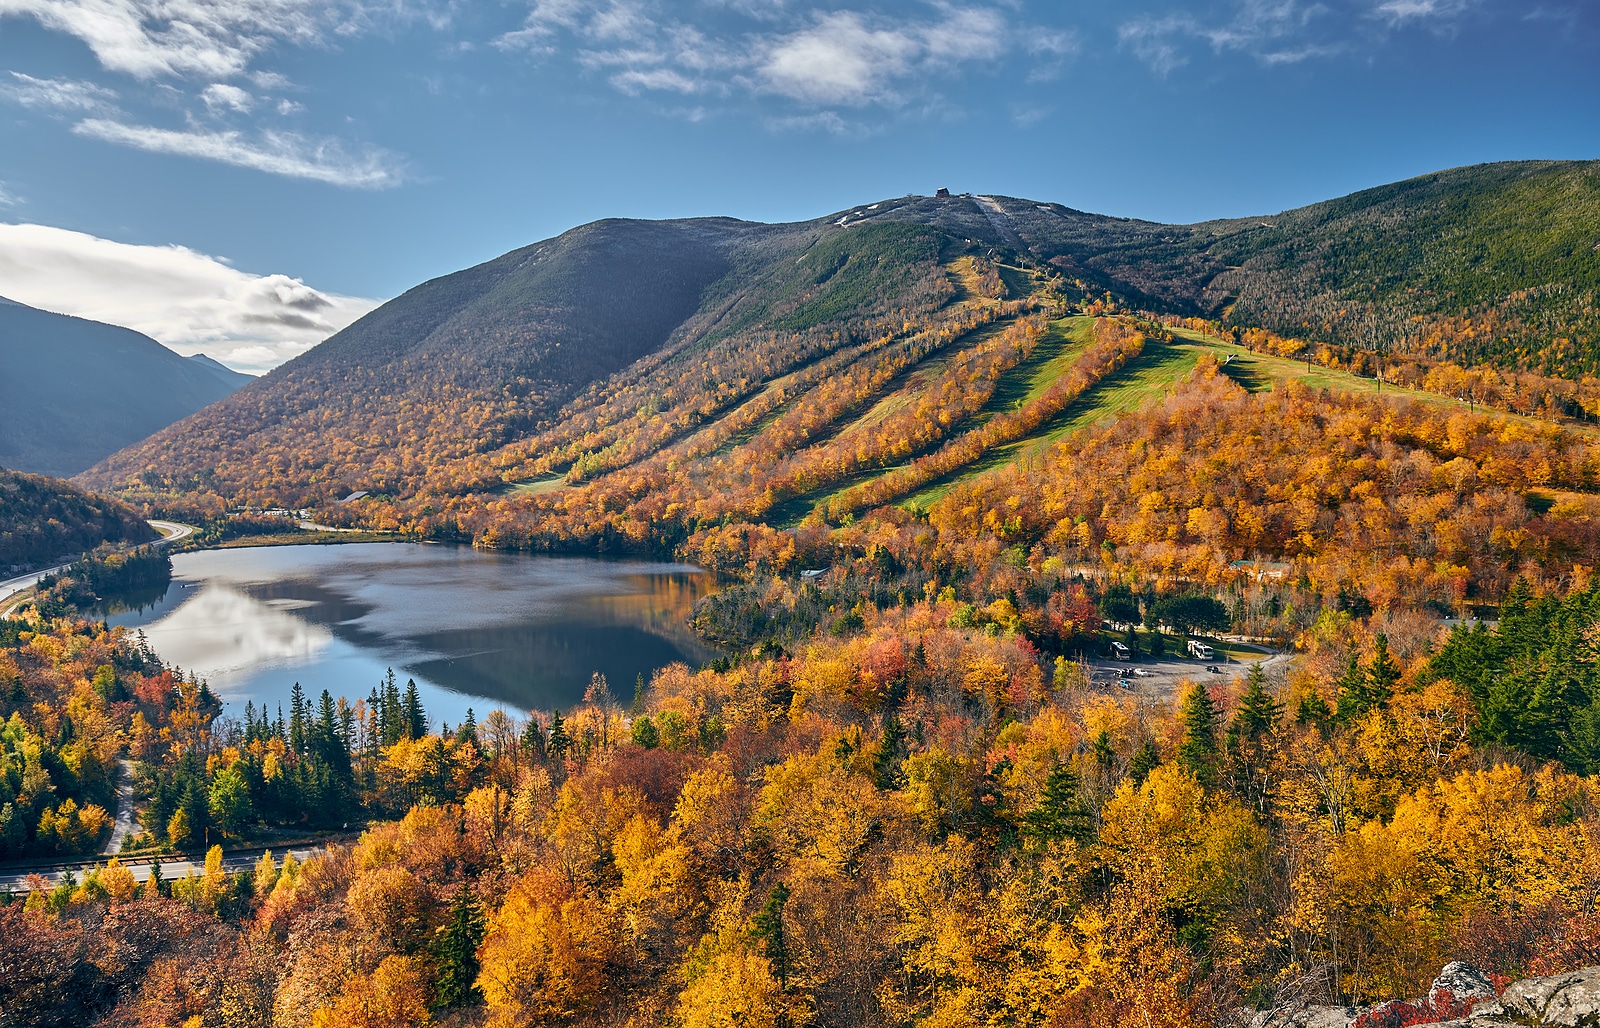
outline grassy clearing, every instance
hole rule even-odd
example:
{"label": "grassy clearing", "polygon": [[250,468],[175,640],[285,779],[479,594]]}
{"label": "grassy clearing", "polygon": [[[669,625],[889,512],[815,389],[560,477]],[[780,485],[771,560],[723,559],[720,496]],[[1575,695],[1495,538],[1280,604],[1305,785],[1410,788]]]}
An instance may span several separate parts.
{"label": "grassy clearing", "polygon": [[524,496],[533,496],[547,494],[563,488],[565,484],[565,475],[552,475],[523,482],[512,484],[507,492],[511,495]]}
{"label": "grassy clearing", "polygon": [[951,361],[964,351],[976,346],[1011,327],[1015,320],[1010,318],[987,325],[954,340],[930,354],[919,363],[904,371],[888,385],[886,394],[864,413],[844,426],[835,435],[842,437],[863,428],[869,428],[880,424],[894,413],[914,401],[945,372]]}
{"label": "grassy clearing", "polygon": [[995,302],[983,294],[980,279],[971,256],[964,256],[944,266],[956,290],[951,302],[955,304],[983,304]]}
{"label": "grassy clearing", "polygon": [[[1179,381],[1192,371],[1206,347],[1193,344],[1165,344],[1153,340],[1146,343],[1143,353],[1115,375],[1091,389],[1071,404],[1054,420],[1029,437],[990,450],[984,457],[949,477],[903,500],[901,505],[911,509],[926,510],[958,484],[992,469],[1023,458],[1078,430],[1138,409],[1163,396]],[[1068,319],[1085,323],[1076,330],[1086,335],[1091,319]]]}
{"label": "grassy clearing", "polygon": [[[1208,353],[1225,362],[1223,372],[1251,392],[1269,391],[1292,379],[1312,388],[1347,393],[1379,394],[1377,381],[1340,370],[1255,352],[1227,340],[1180,328],[1173,343],[1147,341],[1144,352],[1116,375],[1094,387],[1033,436],[993,450],[955,474],[902,501],[902,507],[925,511],[960,483],[1015,460],[1024,459],[1077,432],[1143,408],[1166,395],[1193,370],[1202,354]],[[1433,393],[1383,384],[1380,395],[1403,397],[1440,407],[1465,409],[1459,400]],[[1538,420],[1494,411],[1488,413],[1534,424]],[[1092,318],[1067,319],[1084,324],[1076,330],[1087,334]]]}

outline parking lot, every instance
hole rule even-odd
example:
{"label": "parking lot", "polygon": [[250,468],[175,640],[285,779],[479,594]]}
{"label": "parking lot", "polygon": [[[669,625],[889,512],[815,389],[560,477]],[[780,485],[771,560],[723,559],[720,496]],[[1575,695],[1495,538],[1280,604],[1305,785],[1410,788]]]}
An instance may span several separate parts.
{"label": "parking lot", "polygon": [[1172,657],[1159,660],[1142,659],[1133,661],[1123,661],[1100,656],[1085,656],[1083,662],[1094,684],[1107,688],[1156,699],[1168,699],[1175,695],[1179,681],[1203,682],[1208,685],[1225,683],[1244,676],[1253,664],[1259,662],[1264,664],[1269,676],[1288,664],[1290,658],[1288,654],[1263,652],[1257,660],[1244,660],[1219,653],[1216,659],[1209,661]]}

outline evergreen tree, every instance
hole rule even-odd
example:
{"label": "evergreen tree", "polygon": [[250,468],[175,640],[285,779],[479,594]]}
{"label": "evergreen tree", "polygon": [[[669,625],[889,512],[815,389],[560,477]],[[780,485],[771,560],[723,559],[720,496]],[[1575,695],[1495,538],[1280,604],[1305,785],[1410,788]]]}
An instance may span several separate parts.
{"label": "evergreen tree", "polygon": [[403,701],[404,719],[404,737],[414,740],[420,739],[428,734],[427,718],[414,679],[408,679]]}
{"label": "evergreen tree", "polygon": [[383,683],[381,705],[380,729],[384,745],[389,746],[407,736],[409,728],[408,714],[401,696],[393,669],[389,668]]}
{"label": "evergreen tree", "polygon": [[480,969],[477,952],[486,934],[486,924],[483,912],[467,886],[463,884],[458,891],[452,905],[448,921],[440,930],[434,946],[434,954],[437,971],[436,1008],[457,1007],[481,1002],[482,998],[475,984]]}
{"label": "evergreen tree", "polygon": [[307,742],[306,723],[308,719],[308,709],[303,690],[299,682],[294,682],[291,692],[291,706],[288,743],[291,750],[298,755],[304,755],[307,751]]}
{"label": "evergreen tree", "polygon": [[1366,673],[1360,667],[1358,655],[1352,652],[1349,657],[1345,672],[1335,684],[1337,697],[1334,718],[1341,724],[1350,724],[1369,709]]}
{"label": "evergreen tree", "polygon": [[1218,752],[1217,725],[1217,711],[1205,688],[1197,683],[1185,694],[1178,712],[1179,719],[1184,727],[1184,736],[1178,750],[1178,761],[1189,769],[1202,784],[1208,786],[1214,782]]}
{"label": "evergreen tree", "polygon": [[565,729],[564,722],[558,711],[553,713],[546,748],[546,752],[551,759],[557,761],[564,760],[570,750],[572,741]]}
{"label": "evergreen tree", "polygon": [[1147,738],[1135,751],[1130,761],[1129,774],[1135,785],[1142,785],[1149,773],[1159,766],[1161,762],[1159,754],[1153,742]]}
{"label": "evergreen tree", "polygon": [[1367,677],[1372,706],[1386,705],[1400,679],[1400,669],[1389,653],[1387,635],[1380,632],[1375,637],[1374,656],[1367,669]]}
{"label": "evergreen tree", "polygon": [[1036,804],[1021,821],[1021,833],[1025,838],[1040,844],[1067,839],[1084,841],[1093,836],[1094,828],[1090,812],[1079,796],[1080,778],[1070,765],[1063,763],[1052,769]]}
{"label": "evergreen tree", "polygon": [[1246,677],[1246,688],[1240,699],[1239,705],[1229,729],[1230,736],[1237,740],[1256,740],[1273,730],[1282,712],[1281,705],[1277,703],[1266,689],[1266,675],[1260,662],[1252,665]]}
{"label": "evergreen tree", "polygon": [[1102,730],[1093,741],[1091,750],[1094,756],[1097,766],[1103,771],[1109,771],[1115,763],[1116,755],[1111,742],[1111,738],[1108,731]]}
{"label": "evergreen tree", "polygon": [[1324,725],[1331,720],[1332,712],[1319,693],[1313,690],[1301,700],[1296,712],[1296,723],[1302,725]]}
{"label": "evergreen tree", "polygon": [[874,753],[873,762],[874,782],[879,789],[888,790],[896,787],[900,755],[906,736],[898,716],[890,715],[884,719],[882,736]]}
{"label": "evergreen tree", "polygon": [[470,706],[466,712],[465,718],[456,731],[456,742],[461,745],[469,742],[478,747],[477,724],[473,710]]}
{"label": "evergreen tree", "polygon": [[790,964],[790,957],[783,922],[783,911],[791,891],[782,881],[774,886],[762,908],[751,921],[751,933],[755,940],[762,944],[763,954],[771,961],[772,971],[777,978],[781,989],[786,991]]}
{"label": "evergreen tree", "polygon": [[646,684],[642,672],[637,675],[632,705],[630,712],[633,716],[642,715],[646,709]]}

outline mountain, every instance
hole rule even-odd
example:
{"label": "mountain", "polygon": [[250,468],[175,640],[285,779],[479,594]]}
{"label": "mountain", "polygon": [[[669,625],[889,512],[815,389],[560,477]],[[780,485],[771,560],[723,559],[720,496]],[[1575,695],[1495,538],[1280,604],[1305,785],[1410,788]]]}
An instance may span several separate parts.
{"label": "mountain", "polygon": [[49,477],[0,469],[0,577],[7,577],[29,567],[37,567],[96,548],[103,543],[142,543],[156,540],[157,534],[132,508],[115,500],[86,494],[69,483]]}
{"label": "mountain", "polygon": [[[1054,204],[997,196],[914,196],[874,203],[808,222],[769,226],[720,218],[597,222],[416,287],[245,389],[95,466],[81,481],[149,496],[208,496],[230,504],[323,504],[356,489],[402,505],[406,517],[436,518],[467,496],[498,496],[472,505],[551,505],[554,491],[611,474],[632,474],[623,505],[687,481],[686,461],[728,460],[771,470],[874,427],[937,384],[954,422],[904,429],[917,443],[878,443],[808,471],[762,500],[734,500],[753,487],[724,476],[687,490],[683,532],[708,517],[790,515],[843,480],[914,457],[993,420],[1003,399],[1035,399],[1072,365],[1063,355],[1027,372],[1035,358],[972,347],[1037,315],[1101,302],[1376,351],[1415,362],[1395,371],[1420,383],[1436,359],[1491,360],[1506,368],[1571,374],[1600,366],[1600,163],[1529,162],[1456,169],[1272,216],[1178,226],[1093,215]],[[1034,375],[1017,396],[996,378],[983,391],[946,379],[949,361],[974,362],[998,376]],[[1046,331],[1048,352],[1079,352],[1091,327],[1079,323]],[[1547,408],[1577,409],[1575,398],[1541,378]],[[988,430],[963,453],[988,454],[996,428]],[[1051,419],[1023,435],[1055,430]]]}
{"label": "mountain", "polygon": [[73,475],[113,453],[223,397],[251,380],[207,359],[184,358],[142,334],[123,328],[43,311],[7,300],[0,304],[0,408],[7,414],[0,422],[0,466],[65,477]]}
{"label": "mountain", "polygon": [[231,391],[241,388],[253,380],[253,376],[234,371],[204,353],[198,353],[185,358],[190,362],[210,375]]}

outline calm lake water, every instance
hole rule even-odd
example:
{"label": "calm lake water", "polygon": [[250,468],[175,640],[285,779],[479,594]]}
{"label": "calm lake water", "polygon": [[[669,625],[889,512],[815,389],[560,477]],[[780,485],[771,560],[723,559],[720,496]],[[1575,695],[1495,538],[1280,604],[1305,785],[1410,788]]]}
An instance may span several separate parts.
{"label": "calm lake water", "polygon": [[402,686],[409,677],[417,681],[430,719],[458,723],[470,705],[479,717],[498,706],[513,712],[569,707],[581,698],[594,671],[605,674],[619,700],[631,700],[636,676],[681,659],[694,667],[716,655],[697,642],[685,622],[696,599],[711,589],[710,574],[679,564],[481,552],[463,547],[378,543],[229,549],[177,554],[172,585],[155,604],[108,618],[111,623],[141,628],[160,657],[208,680],[236,717],[248,699],[275,709],[297,680],[313,699],[325,688],[336,697],[364,698],[392,666]]}

